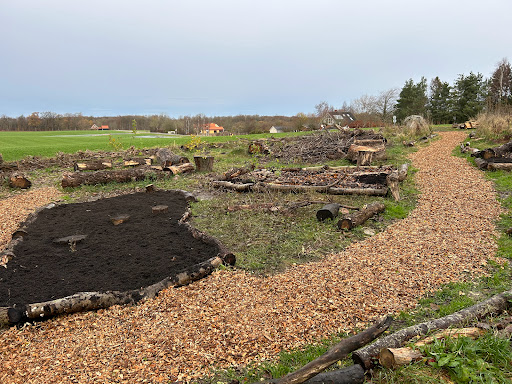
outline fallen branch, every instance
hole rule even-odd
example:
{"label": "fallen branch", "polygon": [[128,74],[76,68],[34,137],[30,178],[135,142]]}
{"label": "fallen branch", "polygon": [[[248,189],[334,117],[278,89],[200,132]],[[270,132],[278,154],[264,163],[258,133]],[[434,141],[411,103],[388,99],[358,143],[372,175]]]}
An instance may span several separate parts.
{"label": "fallen branch", "polygon": [[510,290],[494,296],[482,302],[466,308],[447,316],[405,328],[397,332],[382,338],[371,344],[353,352],[352,357],[355,363],[360,364],[367,369],[372,368],[372,359],[376,357],[383,348],[396,348],[401,346],[404,342],[409,340],[415,336],[428,334],[431,331],[439,329],[445,329],[469,320],[480,319],[492,313],[496,314],[500,313],[509,307],[509,302],[512,298],[512,290]]}
{"label": "fallen branch", "polygon": [[392,321],[392,317],[388,316],[380,319],[373,325],[369,328],[351,337],[344,339],[334,346],[321,356],[307,364],[298,370],[287,375],[276,381],[277,384],[299,384],[305,382],[338,361],[345,358],[348,354],[361,346],[370,342],[379,336],[388,328]]}
{"label": "fallen branch", "polygon": [[385,204],[378,202],[373,202],[358,212],[356,212],[341,219],[337,224],[339,229],[349,230],[364,223],[371,217],[385,210]]}

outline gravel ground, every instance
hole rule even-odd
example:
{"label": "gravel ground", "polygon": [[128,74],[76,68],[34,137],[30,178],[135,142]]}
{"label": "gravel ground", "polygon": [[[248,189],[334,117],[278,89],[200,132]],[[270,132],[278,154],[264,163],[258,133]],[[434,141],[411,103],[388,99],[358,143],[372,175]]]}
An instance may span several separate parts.
{"label": "gravel ground", "polygon": [[135,307],[120,307],[63,317],[20,329],[12,328],[0,335],[0,383],[43,383],[170,382],[178,380],[188,381],[208,373],[210,368],[242,365],[260,359],[275,358],[280,350],[302,346],[328,336],[335,332],[362,327],[379,316],[414,307],[418,297],[444,283],[484,273],[486,263],[496,252],[494,223],[501,212],[492,184],[463,159],[450,156],[452,149],[465,138],[466,132],[441,133],[442,139],[412,155],[413,165],[421,170],[415,175],[421,192],[418,206],[408,217],[367,240],[353,244],[341,253],[330,255],[321,261],[293,267],[281,274],[265,278],[252,276],[243,272],[218,271],[211,276],[190,286],[166,290],[158,297]]}

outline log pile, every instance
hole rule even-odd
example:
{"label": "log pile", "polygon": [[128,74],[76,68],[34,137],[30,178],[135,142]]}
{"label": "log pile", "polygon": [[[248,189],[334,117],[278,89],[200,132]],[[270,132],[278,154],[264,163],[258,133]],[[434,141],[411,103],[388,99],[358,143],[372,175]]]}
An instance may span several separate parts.
{"label": "log pile", "polygon": [[500,146],[479,150],[470,147],[469,142],[461,146],[461,153],[470,153],[475,159],[475,164],[481,169],[495,171],[497,170],[512,171],[512,141],[511,141]]}
{"label": "log pile", "polygon": [[[398,187],[399,182],[405,180],[409,165],[405,164],[395,170],[392,166],[373,167],[369,166],[340,166],[336,167],[324,166],[297,168],[285,168],[278,171],[265,169],[250,169],[249,167],[233,169],[225,173],[216,180],[212,181],[212,187],[231,190],[239,192],[249,192],[253,191],[262,192],[267,191],[296,192],[308,192],[312,191],[331,194],[345,194],[375,196],[385,196],[391,187],[392,195],[399,198]],[[394,174],[394,185],[390,185],[389,175]]]}

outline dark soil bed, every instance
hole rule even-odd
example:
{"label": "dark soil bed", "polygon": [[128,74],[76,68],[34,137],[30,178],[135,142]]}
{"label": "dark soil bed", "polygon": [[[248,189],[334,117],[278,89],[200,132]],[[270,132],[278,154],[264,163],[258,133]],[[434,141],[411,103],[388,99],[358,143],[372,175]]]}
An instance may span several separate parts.
{"label": "dark soil bed", "polygon": [[[94,291],[101,292],[112,290],[122,291],[146,287],[187,268],[217,255],[219,251],[215,246],[194,238],[185,226],[178,223],[188,205],[184,195],[176,191],[158,191],[153,193],[138,193],[84,203],[61,205],[41,211],[34,222],[28,225],[27,232],[22,241],[14,247],[15,257],[7,263],[7,268],[0,268],[0,306],[12,306],[57,299],[80,292]],[[85,240],[73,244],[56,244],[53,240],[72,235],[86,235]],[[129,214],[129,221],[114,226],[109,217],[118,214]],[[154,214],[151,208],[158,205],[168,205],[168,212]]]}

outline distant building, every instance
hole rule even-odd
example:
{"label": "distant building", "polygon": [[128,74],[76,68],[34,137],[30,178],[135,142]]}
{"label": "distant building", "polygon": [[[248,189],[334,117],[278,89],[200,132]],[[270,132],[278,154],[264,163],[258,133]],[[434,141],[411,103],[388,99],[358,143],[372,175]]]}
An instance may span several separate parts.
{"label": "distant building", "polygon": [[272,126],[269,131],[271,133],[283,133],[285,131],[285,127],[279,126]]}
{"label": "distant building", "polygon": [[351,112],[334,110],[335,111],[328,111],[324,116],[321,123],[327,126],[333,126],[346,127],[352,122],[356,120],[354,116]]}
{"label": "distant building", "polygon": [[218,126],[218,125],[214,123],[210,123],[204,125],[201,131],[202,134],[209,135],[214,135],[221,134],[224,132],[224,128],[222,126]]}
{"label": "distant building", "polygon": [[107,125],[97,126],[99,125],[93,124],[90,129],[93,130],[109,130],[109,126]]}

